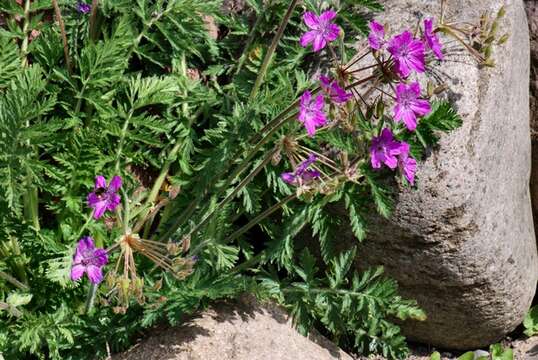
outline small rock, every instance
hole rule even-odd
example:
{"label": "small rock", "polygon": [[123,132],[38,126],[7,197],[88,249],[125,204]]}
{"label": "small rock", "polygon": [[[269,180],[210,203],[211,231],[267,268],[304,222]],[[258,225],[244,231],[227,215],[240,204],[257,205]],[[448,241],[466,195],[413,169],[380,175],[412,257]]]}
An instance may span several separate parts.
{"label": "small rock", "polygon": [[476,360],[480,358],[481,357],[487,357],[489,360],[489,352],[482,350],[478,350],[474,351],[474,359]]}

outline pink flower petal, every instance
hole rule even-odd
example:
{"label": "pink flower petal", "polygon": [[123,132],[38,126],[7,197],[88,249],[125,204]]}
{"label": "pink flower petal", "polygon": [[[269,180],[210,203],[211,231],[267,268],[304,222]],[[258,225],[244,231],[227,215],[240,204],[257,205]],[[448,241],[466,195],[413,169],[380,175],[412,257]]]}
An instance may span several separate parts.
{"label": "pink flower petal", "polygon": [[322,111],[325,105],[324,95],[318,95],[315,100],[315,102],[313,108],[314,109],[320,111]]}
{"label": "pink flower petal", "polygon": [[102,249],[100,248],[95,250],[93,255],[95,258],[93,263],[97,266],[103,266],[107,264],[108,262],[108,255],[105,249]]}
{"label": "pink flower petal", "polygon": [[122,178],[119,176],[114,176],[111,181],[109,187],[112,191],[116,192],[121,188],[122,184]]}
{"label": "pink flower petal", "polygon": [[320,20],[316,14],[312,12],[305,12],[303,16],[303,20],[308,27],[312,29],[317,29],[319,25]]}
{"label": "pink flower petal", "polygon": [[417,121],[415,113],[413,111],[409,109],[402,112],[402,116],[403,120],[406,125],[408,130],[410,131],[414,131],[416,129]]}
{"label": "pink flower petal", "polygon": [[371,157],[371,162],[372,168],[377,169],[381,168],[381,162],[379,158],[379,156],[377,156],[374,154],[372,154]]}
{"label": "pink flower petal", "polygon": [[85,266],[81,265],[82,264],[72,265],[70,276],[72,281],[77,281],[81,279],[85,271]]}
{"label": "pink flower petal", "polygon": [[325,47],[327,43],[323,35],[322,35],[318,33],[314,38],[313,45],[313,51],[316,52],[320,51],[321,50]]}
{"label": "pink flower petal", "polygon": [[102,268],[99,266],[92,265],[88,265],[86,269],[88,277],[93,284],[99,284],[103,279]]}
{"label": "pink flower petal", "polygon": [[295,181],[295,176],[294,174],[290,172],[285,172],[287,173],[282,173],[281,176],[282,180],[289,184],[293,184]]}
{"label": "pink flower petal", "polygon": [[101,175],[97,175],[95,179],[95,189],[102,188],[106,188],[107,186],[105,178]]}
{"label": "pink flower petal", "polygon": [[331,42],[335,40],[339,37],[340,33],[340,28],[338,25],[334,24],[330,24],[327,28],[327,31],[325,37],[326,41]]}
{"label": "pink flower petal", "polygon": [[417,99],[410,106],[411,110],[416,114],[423,116],[429,114],[431,111],[431,107],[428,101],[427,100]]}
{"label": "pink flower petal", "polygon": [[315,31],[307,31],[300,39],[300,44],[302,47],[306,47],[311,43],[313,42],[317,34],[317,32]]}
{"label": "pink flower petal", "polygon": [[326,24],[330,22],[334,19],[335,19],[337,15],[335,11],[331,10],[326,10],[328,11],[323,12],[319,17],[320,22],[322,22]]}
{"label": "pink flower petal", "polygon": [[93,216],[96,220],[102,217],[106,210],[108,205],[106,201],[98,201],[92,206],[94,210]]}
{"label": "pink flower petal", "polygon": [[398,162],[396,157],[392,155],[386,155],[384,161],[384,162],[390,169],[394,169],[398,166]]}
{"label": "pink flower petal", "polygon": [[315,135],[316,128],[314,122],[310,121],[306,121],[305,123],[304,121],[304,125],[306,129],[309,136],[312,137]]}

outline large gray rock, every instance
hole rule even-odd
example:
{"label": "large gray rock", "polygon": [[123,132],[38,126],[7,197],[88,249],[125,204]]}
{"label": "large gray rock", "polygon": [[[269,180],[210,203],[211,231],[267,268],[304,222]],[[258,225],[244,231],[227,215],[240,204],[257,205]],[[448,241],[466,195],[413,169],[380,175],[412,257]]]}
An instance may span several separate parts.
{"label": "large gray rock", "polygon": [[530,71],[530,113],[531,135],[532,157],[531,186],[531,197],[533,208],[535,230],[538,225],[538,1],[534,0],[525,0],[525,6],[529,25],[530,39],[531,66]]}
{"label": "large gray rock", "polygon": [[165,329],[150,336],[127,352],[115,356],[114,360],[257,360],[298,360],[302,359],[317,360],[352,360],[351,357],[325,338],[314,332],[307,338],[296,332],[291,325],[291,320],[283,309],[273,304],[260,304],[249,297],[239,302],[217,304],[176,328]]}
{"label": "large gray rock", "polygon": [[[494,15],[503,3],[507,5],[507,13],[499,30],[511,34],[505,46],[495,48],[496,67],[492,69],[479,69],[474,60],[464,52],[454,51],[454,42],[447,46],[446,61],[434,71],[449,87],[448,96],[464,120],[462,128],[442,137],[439,149],[432,152],[419,167],[418,189],[401,189],[398,195],[396,210],[390,221],[374,218],[369,235],[360,251],[358,261],[361,266],[384,265],[388,273],[398,280],[403,295],[417,300],[428,316],[427,321],[403,323],[404,331],[410,339],[446,348],[459,349],[475,349],[497,341],[520,324],[533,299],[538,273],[538,261],[529,193],[529,181],[531,158],[529,119],[529,37],[524,7],[522,0],[452,0],[448,4],[448,20],[465,21],[478,18],[483,10],[490,10]],[[385,5],[387,11],[379,17],[396,31],[417,24],[419,15],[439,16],[439,1],[423,0],[386,0]],[[347,237],[352,238],[351,232],[346,230]]]}

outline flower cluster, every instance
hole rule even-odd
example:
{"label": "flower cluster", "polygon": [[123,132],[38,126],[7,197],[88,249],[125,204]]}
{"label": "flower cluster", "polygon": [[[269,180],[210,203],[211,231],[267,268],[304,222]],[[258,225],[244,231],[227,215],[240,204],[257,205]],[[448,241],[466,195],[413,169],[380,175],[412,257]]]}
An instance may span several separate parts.
{"label": "flower cluster", "polygon": [[[429,50],[438,60],[443,60],[442,45],[434,29],[432,19],[426,19],[423,24],[422,37],[417,39],[409,29],[387,39],[385,27],[377,21],[370,22],[369,27],[368,43],[377,62],[393,74],[387,79],[397,83],[391,86],[395,94],[390,96],[394,99],[392,121],[396,124],[403,123],[408,131],[415,132],[420,118],[429,114],[433,110],[428,100],[421,97],[421,87],[418,81],[409,80],[413,72],[418,74],[426,72],[426,61]],[[327,107],[335,109],[345,104],[354,96],[346,90],[349,86],[343,86],[346,82],[346,76],[338,72],[339,76],[335,79],[325,75],[319,76],[319,88],[312,91],[308,90],[303,93],[299,102],[298,121],[303,124],[309,137],[314,137],[319,128],[327,126],[329,122],[329,113]],[[373,136],[370,150],[371,166],[375,169],[380,169],[384,165],[393,170],[399,168],[409,183],[414,185],[416,168],[416,161],[410,154],[410,147],[408,143],[396,140],[390,127],[384,126],[379,136]],[[341,32],[339,26],[335,24],[336,11],[328,10],[318,15],[307,11],[302,17],[309,30],[300,38],[300,46],[307,47],[310,43],[315,53],[327,48],[335,55],[330,43],[338,38]],[[319,158],[311,154],[305,159],[303,153],[299,158],[291,161],[295,164],[299,163],[293,172],[285,172],[280,176],[284,181],[295,186],[303,186],[311,183],[322,175],[319,171],[309,169]]]}
{"label": "flower cluster", "polygon": [[433,19],[424,20],[423,39],[418,39],[414,37],[410,30],[406,30],[387,41],[385,38],[385,31],[384,26],[374,20],[369,24],[370,32],[368,39],[369,44],[372,49],[377,51],[381,51],[386,47],[393,59],[395,71],[401,78],[405,79],[414,71],[422,74],[425,70],[425,64],[426,50],[430,50],[439,60],[443,60],[442,46],[437,35],[433,30]]}
{"label": "flower cluster", "polygon": [[[421,87],[417,81],[411,82],[407,81],[412,73],[424,73],[426,69],[425,63],[427,50],[430,50],[437,59],[443,60],[442,44],[433,29],[433,19],[424,19],[423,37],[419,39],[414,37],[411,31],[406,30],[387,40],[384,25],[372,20],[369,25],[370,31],[368,42],[372,50],[379,56],[383,56],[383,52],[386,48],[390,56],[386,63],[393,64],[392,70],[401,82],[393,86],[395,94],[395,104],[393,110],[393,120],[397,123],[403,122],[408,131],[415,131],[420,117],[428,115],[432,109],[428,100],[421,98]],[[414,184],[416,168],[416,160],[409,155],[410,147],[408,143],[395,141],[392,131],[388,128],[384,128],[379,136],[373,138],[370,150],[371,158],[371,164],[374,169],[380,169],[383,164],[392,169],[400,168],[405,177],[410,184]]]}
{"label": "flower cluster", "polygon": [[[85,272],[92,284],[98,284],[103,280],[102,269],[108,262],[108,258],[107,251],[101,248],[96,248],[92,237],[86,236],[78,242],[72,263],[71,272],[71,279],[75,281],[80,280]],[[117,193],[121,187],[122,181],[121,176],[113,176],[108,187],[104,176],[98,175],[95,180],[94,191],[87,195],[87,203],[89,207],[93,209],[92,216],[96,220],[102,217],[106,211],[114,212],[121,200],[120,196]]]}

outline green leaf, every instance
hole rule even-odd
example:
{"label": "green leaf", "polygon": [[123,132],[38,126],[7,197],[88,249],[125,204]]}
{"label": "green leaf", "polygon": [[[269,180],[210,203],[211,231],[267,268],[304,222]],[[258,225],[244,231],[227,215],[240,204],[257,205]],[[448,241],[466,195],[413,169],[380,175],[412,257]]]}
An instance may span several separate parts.
{"label": "green leaf", "polygon": [[513,350],[510,348],[505,348],[500,344],[494,344],[490,346],[490,351],[492,360],[513,360]]}
{"label": "green leaf", "polygon": [[530,337],[538,334],[538,306],[533,306],[529,311],[525,317],[523,323],[525,330],[524,329],[524,334]]}
{"label": "green leaf", "polygon": [[8,296],[6,301],[10,306],[15,307],[22,306],[28,304],[31,300],[33,296],[31,295],[33,294],[24,294],[16,292],[13,292]]}
{"label": "green leaf", "polygon": [[441,356],[439,352],[435,351],[437,352],[432,353],[431,357],[430,355],[430,360],[441,360]]}
{"label": "green leaf", "polygon": [[447,132],[456,129],[462,125],[462,119],[450,103],[443,101],[432,103],[432,112],[426,117],[420,120],[417,126],[416,135],[424,147],[435,145],[439,139],[437,133],[440,132]]}
{"label": "green leaf", "polygon": [[474,360],[474,352],[470,351],[465,353],[464,354],[457,358],[457,360]]}

